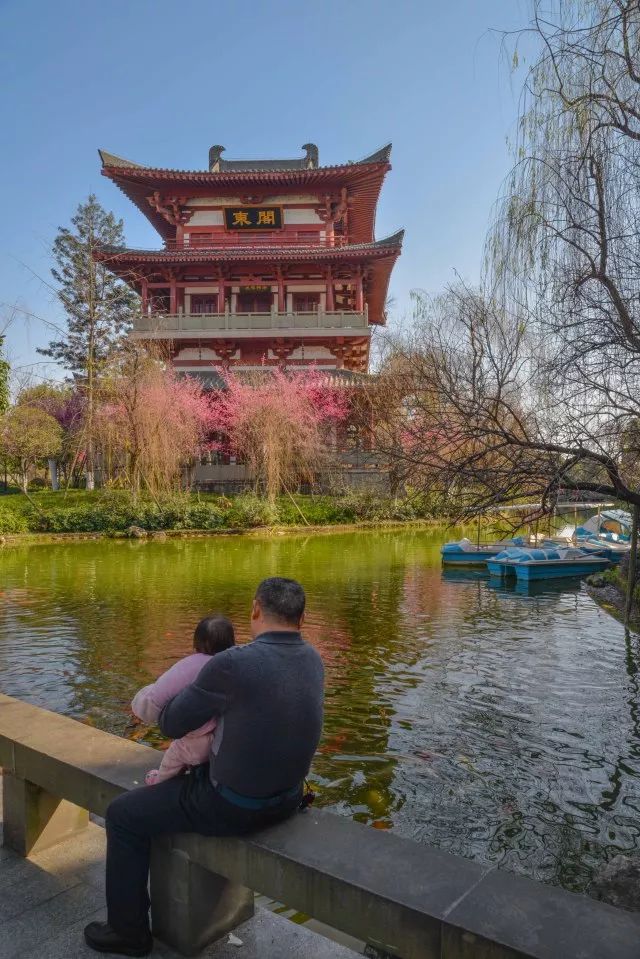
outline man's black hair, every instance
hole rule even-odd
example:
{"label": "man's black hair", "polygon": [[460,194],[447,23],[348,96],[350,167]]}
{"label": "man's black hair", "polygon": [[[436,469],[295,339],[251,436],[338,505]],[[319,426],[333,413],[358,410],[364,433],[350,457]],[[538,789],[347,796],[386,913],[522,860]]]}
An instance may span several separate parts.
{"label": "man's black hair", "polygon": [[235,645],[235,635],[233,625],[227,617],[219,614],[215,614],[204,618],[197,625],[194,632],[194,650],[198,652],[213,655]]}
{"label": "man's black hair", "polygon": [[306,599],[303,588],[297,581],[281,577],[272,577],[262,581],[256,591],[255,598],[259,603],[265,615],[279,621],[288,626],[298,626],[304,612]]}

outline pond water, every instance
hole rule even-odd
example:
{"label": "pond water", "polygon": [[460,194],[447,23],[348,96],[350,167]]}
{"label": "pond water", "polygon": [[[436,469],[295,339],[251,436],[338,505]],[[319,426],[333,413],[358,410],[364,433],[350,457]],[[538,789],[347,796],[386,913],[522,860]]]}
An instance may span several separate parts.
{"label": "pond water", "polygon": [[567,581],[524,591],[494,584],[481,574],[442,573],[438,547],[451,532],[431,530],[272,537],[219,537],[148,542],[98,541],[0,550],[0,687],[3,692],[90,722],[123,736],[133,733],[128,706],[134,691],[188,652],[197,619],[215,609],[231,615],[243,641],[254,584],[267,575],[290,575],[302,581],[308,593],[307,639],[320,650],[328,670],[324,737],[311,774],[322,803],[342,815],[466,856],[573,889],[584,889],[597,865],[617,852],[640,848],[640,784],[639,641],[592,601],[579,583]]}

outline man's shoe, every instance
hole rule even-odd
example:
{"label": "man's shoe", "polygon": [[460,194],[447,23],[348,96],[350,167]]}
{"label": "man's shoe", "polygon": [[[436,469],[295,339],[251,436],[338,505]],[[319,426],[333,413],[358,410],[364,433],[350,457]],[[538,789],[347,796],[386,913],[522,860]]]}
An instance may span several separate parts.
{"label": "man's shoe", "polygon": [[107,922],[93,922],[86,926],[84,932],[85,940],[88,946],[98,952],[137,957],[143,957],[149,955],[153,948],[153,938],[149,932],[143,939],[126,939],[113,930]]}

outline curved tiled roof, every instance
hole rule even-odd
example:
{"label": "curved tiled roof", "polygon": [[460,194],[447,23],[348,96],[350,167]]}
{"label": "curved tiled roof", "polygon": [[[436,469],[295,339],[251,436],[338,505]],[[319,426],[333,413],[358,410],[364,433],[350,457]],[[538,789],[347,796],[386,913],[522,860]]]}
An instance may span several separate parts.
{"label": "curved tiled roof", "polygon": [[[169,174],[196,177],[202,176],[219,178],[226,173],[238,174],[269,173],[300,171],[329,171],[340,170],[346,167],[356,167],[374,164],[389,164],[393,144],[389,143],[368,156],[357,161],[350,161],[346,163],[321,166],[310,158],[310,150],[318,151],[314,144],[307,144],[302,148],[307,150],[307,154],[304,158],[286,159],[237,160],[226,160],[219,156],[219,170],[187,170],[179,168],[158,168],[125,159],[102,149],[97,149],[104,168],[113,168],[143,170],[151,174]],[[211,148],[216,149],[220,154],[224,151],[223,147]]]}
{"label": "curved tiled roof", "polygon": [[400,230],[390,236],[367,243],[351,244],[339,247],[312,246],[284,247],[276,245],[256,247],[249,244],[245,247],[240,246],[213,248],[198,247],[166,250],[153,250],[104,246],[97,256],[101,260],[121,261],[152,262],[172,264],[177,263],[215,263],[221,261],[238,261],[255,260],[259,261],[318,260],[336,261],[353,259],[354,255],[398,255],[403,242],[404,230]]}
{"label": "curved tiled roof", "polygon": [[180,197],[206,196],[217,197],[268,191],[272,193],[309,191],[320,196],[347,186],[351,195],[350,231],[357,242],[369,241],[373,238],[376,206],[385,174],[390,168],[391,143],[359,162],[328,166],[309,165],[309,161],[219,161],[220,168],[216,173],[209,170],[183,170],[148,167],[101,150],[102,173],[114,182],[151,222],[164,239],[175,236],[175,229],[149,204],[147,197],[154,192]]}
{"label": "curved tiled roof", "polygon": [[153,272],[158,272],[163,267],[176,267],[203,264],[214,266],[221,263],[249,264],[255,269],[257,263],[310,263],[327,264],[354,263],[367,266],[371,279],[367,296],[370,323],[381,324],[385,322],[385,303],[391,271],[401,249],[404,231],[399,231],[392,235],[376,241],[335,248],[321,247],[279,247],[245,248],[237,247],[214,250],[207,250],[200,248],[177,250],[138,250],[122,248],[106,247],[96,253],[96,258],[102,261],[114,272],[138,288],[140,276]]}

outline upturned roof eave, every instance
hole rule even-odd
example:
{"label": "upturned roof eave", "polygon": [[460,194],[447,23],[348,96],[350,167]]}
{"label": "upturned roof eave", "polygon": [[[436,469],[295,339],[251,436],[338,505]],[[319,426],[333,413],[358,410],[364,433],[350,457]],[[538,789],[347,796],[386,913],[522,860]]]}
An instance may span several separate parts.
{"label": "upturned roof eave", "polygon": [[116,249],[104,247],[97,255],[100,260],[108,259],[121,261],[128,260],[140,262],[191,263],[214,263],[219,260],[234,261],[252,260],[257,261],[290,260],[294,261],[315,260],[347,261],[357,257],[365,258],[387,256],[397,257],[401,252],[404,229],[390,236],[370,243],[356,244],[340,247],[323,247],[319,248],[299,247],[244,247],[208,249],[200,248],[173,250],[150,250],[130,248]]}
{"label": "upturned roof eave", "polygon": [[362,239],[373,235],[376,209],[385,176],[391,166],[389,160],[391,145],[361,162],[299,170],[223,171],[216,173],[205,171],[185,171],[145,167],[123,159],[117,164],[104,161],[121,159],[99,150],[103,163],[102,174],[111,180],[144,215],[164,239],[175,236],[175,229],[146,200],[150,193],[171,191],[177,196],[229,196],[231,191],[237,190],[241,194],[268,190],[272,192],[307,189],[320,195],[329,190],[351,185],[354,191],[352,215]]}

